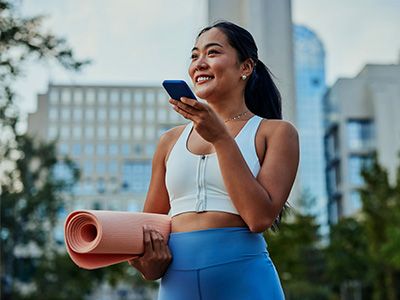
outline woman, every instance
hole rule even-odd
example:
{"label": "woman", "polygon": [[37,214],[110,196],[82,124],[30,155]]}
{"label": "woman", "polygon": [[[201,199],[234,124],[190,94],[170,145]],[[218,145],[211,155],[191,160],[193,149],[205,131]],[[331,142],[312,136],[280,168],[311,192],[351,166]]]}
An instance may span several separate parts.
{"label": "woman", "polygon": [[159,293],[159,300],[202,299],[285,299],[275,267],[269,257],[262,233],[276,222],[286,202],[295,178],[299,157],[298,131],[289,123],[282,120],[280,95],[266,67],[258,58],[256,45],[250,33],[237,25],[227,22],[221,22],[202,30],[197,37],[192,53],[189,74],[194,85],[196,95],[207,103],[185,98],[169,100],[174,109],[191,123],[171,129],[161,137],[154,156],[151,181],[143,211],[171,215],[171,233],[168,244],[164,242],[160,233],[151,228],[144,228],[145,254],[140,258],[129,262],[149,280],[154,280],[162,277]]}

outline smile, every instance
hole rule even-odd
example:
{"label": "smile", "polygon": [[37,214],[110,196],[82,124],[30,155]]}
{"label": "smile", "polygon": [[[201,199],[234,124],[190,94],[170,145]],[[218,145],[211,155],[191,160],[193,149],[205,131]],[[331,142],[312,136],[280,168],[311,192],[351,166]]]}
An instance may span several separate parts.
{"label": "smile", "polygon": [[205,82],[210,80],[214,78],[215,77],[207,76],[200,76],[196,78],[196,83]]}

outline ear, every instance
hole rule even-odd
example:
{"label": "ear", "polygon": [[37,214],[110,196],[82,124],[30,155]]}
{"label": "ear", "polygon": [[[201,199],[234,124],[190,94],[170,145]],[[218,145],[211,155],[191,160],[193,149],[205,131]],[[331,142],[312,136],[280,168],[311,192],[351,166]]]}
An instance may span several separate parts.
{"label": "ear", "polygon": [[241,74],[243,75],[250,76],[252,73],[254,69],[254,62],[251,58],[247,58],[241,65]]}

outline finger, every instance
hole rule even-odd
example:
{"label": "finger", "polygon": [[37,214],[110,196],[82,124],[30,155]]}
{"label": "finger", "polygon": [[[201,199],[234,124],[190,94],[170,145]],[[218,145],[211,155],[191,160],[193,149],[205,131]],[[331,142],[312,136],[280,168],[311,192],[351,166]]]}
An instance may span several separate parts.
{"label": "finger", "polygon": [[188,113],[194,115],[192,114],[196,114],[199,110],[195,108],[190,105],[186,104],[181,101],[177,101],[173,99],[171,99],[170,103],[178,107]]}
{"label": "finger", "polygon": [[152,253],[150,252],[154,251],[151,239],[149,228],[145,225],[143,228],[143,232],[144,248],[144,253]]}
{"label": "finger", "polygon": [[183,102],[183,103],[191,106],[198,110],[205,110],[206,108],[205,104],[202,103],[194,99],[192,99],[185,97],[181,97],[181,102]]}
{"label": "finger", "polygon": [[155,230],[152,230],[151,233],[151,238],[152,236],[154,250],[156,253],[160,253],[161,252],[162,242],[160,238]]}
{"label": "finger", "polygon": [[186,119],[194,120],[193,119],[193,115],[184,110],[179,107],[175,105],[173,105],[173,109],[178,113],[184,117]]}

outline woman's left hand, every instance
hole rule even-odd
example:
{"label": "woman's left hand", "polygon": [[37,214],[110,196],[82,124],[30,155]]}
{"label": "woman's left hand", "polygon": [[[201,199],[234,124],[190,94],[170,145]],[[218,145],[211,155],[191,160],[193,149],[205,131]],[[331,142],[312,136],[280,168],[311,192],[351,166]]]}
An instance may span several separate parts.
{"label": "woman's left hand", "polygon": [[226,138],[230,136],[226,126],[221,118],[212,110],[210,106],[205,103],[200,102],[196,100],[182,97],[180,102],[174,99],[169,99],[169,101],[173,106],[174,110],[185,118],[193,121],[195,129],[203,139],[213,144]]}

